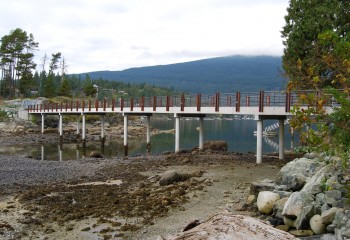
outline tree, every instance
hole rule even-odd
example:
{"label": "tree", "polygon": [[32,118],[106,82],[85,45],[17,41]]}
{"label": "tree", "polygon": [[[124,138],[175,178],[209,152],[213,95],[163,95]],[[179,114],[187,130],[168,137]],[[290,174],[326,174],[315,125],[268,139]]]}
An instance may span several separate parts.
{"label": "tree", "polygon": [[311,1],[307,0],[291,0],[287,10],[288,14],[285,18],[286,23],[281,33],[284,39],[283,43],[285,47],[282,62],[286,75],[289,79],[289,89],[308,89],[317,87],[321,88],[325,86],[338,86],[331,81],[335,77],[335,72],[329,69],[329,65],[324,57],[334,50],[320,43],[320,35],[330,31],[343,40],[349,40],[350,20],[350,1],[346,0],[315,0]]}
{"label": "tree", "polygon": [[[301,140],[314,150],[330,150],[345,151],[342,147],[350,137],[350,114],[345,114],[349,109],[350,63],[350,1],[344,0],[316,0],[312,1],[306,0],[291,0],[288,9],[288,14],[285,18],[286,22],[282,32],[285,48],[283,58],[283,67],[289,80],[288,90],[315,90],[310,92],[299,92],[299,105],[293,109],[294,115],[290,125],[296,130],[301,132]],[[325,114],[324,107],[331,100],[330,95],[340,104],[331,115]],[[304,125],[313,125],[306,132],[303,128]],[[309,106],[306,110],[301,108],[301,104]],[[343,92],[339,92],[336,88],[341,88]]]}
{"label": "tree", "polygon": [[62,96],[70,97],[72,96],[71,91],[71,87],[68,81],[68,78],[64,78],[62,83],[61,84],[59,95]]}
{"label": "tree", "polygon": [[8,92],[9,97],[16,97],[18,89],[21,94],[26,95],[27,91],[32,87],[32,70],[35,69],[36,65],[33,60],[34,56],[34,52],[38,47],[38,43],[34,41],[34,38],[32,34],[28,34],[20,28],[10,31],[10,35],[6,35],[1,38],[0,56],[1,78],[2,81],[1,86],[6,81],[5,90],[0,92]]}

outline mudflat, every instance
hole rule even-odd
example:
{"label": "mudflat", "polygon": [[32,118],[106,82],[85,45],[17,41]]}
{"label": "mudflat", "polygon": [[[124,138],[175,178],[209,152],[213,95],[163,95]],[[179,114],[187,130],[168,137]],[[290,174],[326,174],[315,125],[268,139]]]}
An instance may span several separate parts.
{"label": "mudflat", "polygon": [[[241,209],[249,194],[250,182],[268,178],[274,179],[280,168],[288,161],[293,159],[295,155],[287,155],[286,161],[281,161],[273,154],[264,156],[262,164],[255,164],[255,154],[245,154],[190,150],[178,154],[170,153],[153,156],[147,155],[137,157],[102,159],[87,158],[79,161],[41,161],[19,156],[0,156],[0,238],[9,239],[155,239],[168,236],[182,231],[186,224],[196,219],[202,220],[217,212],[229,211],[249,216],[254,213]],[[181,181],[162,186],[158,181],[167,170],[174,170],[182,176]]]}

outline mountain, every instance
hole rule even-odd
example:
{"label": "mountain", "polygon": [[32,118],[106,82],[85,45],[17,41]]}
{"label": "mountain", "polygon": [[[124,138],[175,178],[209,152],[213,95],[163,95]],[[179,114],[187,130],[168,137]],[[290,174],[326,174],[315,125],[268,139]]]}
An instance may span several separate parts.
{"label": "mountain", "polygon": [[87,73],[93,79],[102,79],[119,81],[133,83],[142,83],[153,84],[157,86],[173,87],[174,89],[191,93],[210,93],[219,92],[223,93],[241,91],[241,92],[265,90],[279,90],[284,88],[286,83],[281,76],[281,57],[265,56],[239,56],[220,57],[182,63],[144,67],[132,68],[120,71],[100,71],[84,73],[80,74],[83,79]]}

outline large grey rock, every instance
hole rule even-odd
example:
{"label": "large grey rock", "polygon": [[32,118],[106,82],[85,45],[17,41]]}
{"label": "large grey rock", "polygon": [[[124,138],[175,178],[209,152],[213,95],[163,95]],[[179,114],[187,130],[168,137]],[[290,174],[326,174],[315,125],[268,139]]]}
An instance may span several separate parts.
{"label": "large grey rock", "polygon": [[305,183],[307,177],[311,177],[316,171],[320,164],[320,162],[315,159],[301,158],[290,162],[285,165],[285,166],[281,168],[279,175],[279,183],[285,185],[290,189],[295,190],[293,191],[299,190],[302,188]]}
{"label": "large grey rock", "polygon": [[310,220],[310,227],[312,231],[316,234],[321,234],[325,233],[326,229],[326,225],[323,223],[322,218],[320,215],[316,214]]}
{"label": "large grey rock", "polygon": [[272,180],[268,179],[264,179],[264,180],[256,182],[252,182],[250,186],[250,193],[257,196],[261,191],[273,191],[276,187],[277,186],[276,183]]}
{"label": "large grey rock", "polygon": [[281,198],[280,197],[279,194],[268,191],[263,191],[259,193],[257,200],[257,204],[258,210],[262,213],[266,214],[270,214],[272,212],[273,208],[274,205],[277,200]]}
{"label": "large grey rock", "polygon": [[182,175],[177,172],[173,170],[169,170],[171,171],[166,171],[163,175],[159,181],[159,184],[162,186],[169,185],[176,182],[180,182],[182,179]]}
{"label": "large grey rock", "polygon": [[316,209],[314,203],[310,203],[312,204],[307,205],[302,208],[300,213],[297,218],[294,222],[294,227],[299,230],[302,229],[309,229],[310,225],[309,226],[309,222],[312,216],[316,214]]}
{"label": "large grey rock", "polygon": [[341,200],[342,196],[342,194],[340,190],[329,190],[331,191],[326,191],[325,193],[326,199],[326,203],[333,206],[335,205],[337,201]]}
{"label": "large grey rock", "polygon": [[321,192],[322,192],[322,185],[324,181],[324,180],[328,175],[330,171],[330,169],[329,165],[323,167],[312,176],[307,182],[304,186],[301,191],[306,192],[310,194],[315,195]]}
{"label": "large grey rock", "polygon": [[281,240],[279,239],[289,240],[296,239],[295,237],[288,233],[275,228],[260,221],[251,217],[239,215],[235,215],[230,213],[220,213],[216,214],[205,221],[201,224],[185,232],[179,234],[175,236],[166,237],[161,239],[170,240],[180,240],[187,239],[185,240],[212,239],[228,239],[251,240]]}
{"label": "large grey rock", "polygon": [[333,221],[337,211],[338,211],[338,208],[334,207],[330,209],[325,211],[321,214],[322,222],[326,225],[331,224]]}
{"label": "large grey rock", "polygon": [[[299,227],[303,225],[306,219],[302,218],[301,218],[303,214],[305,216],[309,214],[309,213],[312,209],[308,209],[305,207],[310,206],[313,201],[313,196],[305,192],[295,192],[291,194],[284,206],[282,213],[284,220],[285,224],[290,226],[292,227],[296,227],[296,225],[295,221],[298,220],[298,224],[297,224]],[[312,204],[313,209],[315,205]]]}
{"label": "large grey rock", "polygon": [[287,202],[288,198],[289,197],[285,197],[285,198],[280,199],[276,201],[273,207],[273,215],[276,219],[280,219],[283,220],[282,212],[285,204]]}

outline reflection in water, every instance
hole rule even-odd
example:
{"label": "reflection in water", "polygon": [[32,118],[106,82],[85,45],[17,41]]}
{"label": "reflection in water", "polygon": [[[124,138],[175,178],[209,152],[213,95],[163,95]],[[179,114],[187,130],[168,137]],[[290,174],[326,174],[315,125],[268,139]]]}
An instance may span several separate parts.
{"label": "reflection in water", "polygon": [[[100,142],[84,142],[80,144],[49,144],[33,146],[30,153],[27,148],[23,146],[18,146],[14,154],[22,154],[31,156],[36,159],[43,160],[79,160],[89,156],[92,151],[101,153],[104,157],[109,158],[117,156],[123,156],[123,139],[119,139],[114,141]],[[228,142],[228,151],[233,152],[239,152],[243,153],[256,151],[256,136],[253,134],[256,129],[256,121],[252,120],[204,120],[204,141],[217,140],[222,140]],[[199,132],[197,129],[200,122],[196,119],[188,119],[182,118],[180,122],[180,149],[190,149],[198,146],[199,140]],[[174,151],[175,143],[175,137],[173,133],[163,133],[151,136],[151,154],[158,154],[167,151]],[[147,154],[146,136],[141,139],[128,139],[129,156],[143,155]],[[175,123],[173,120],[151,119],[151,127],[161,130],[167,130],[174,129]],[[278,152],[278,137],[273,138],[264,138],[263,145],[263,152]],[[286,151],[294,147],[293,139],[286,128],[284,142]],[[266,127],[275,121],[264,121]],[[0,152],[7,154],[13,154],[5,151],[0,148]]]}

